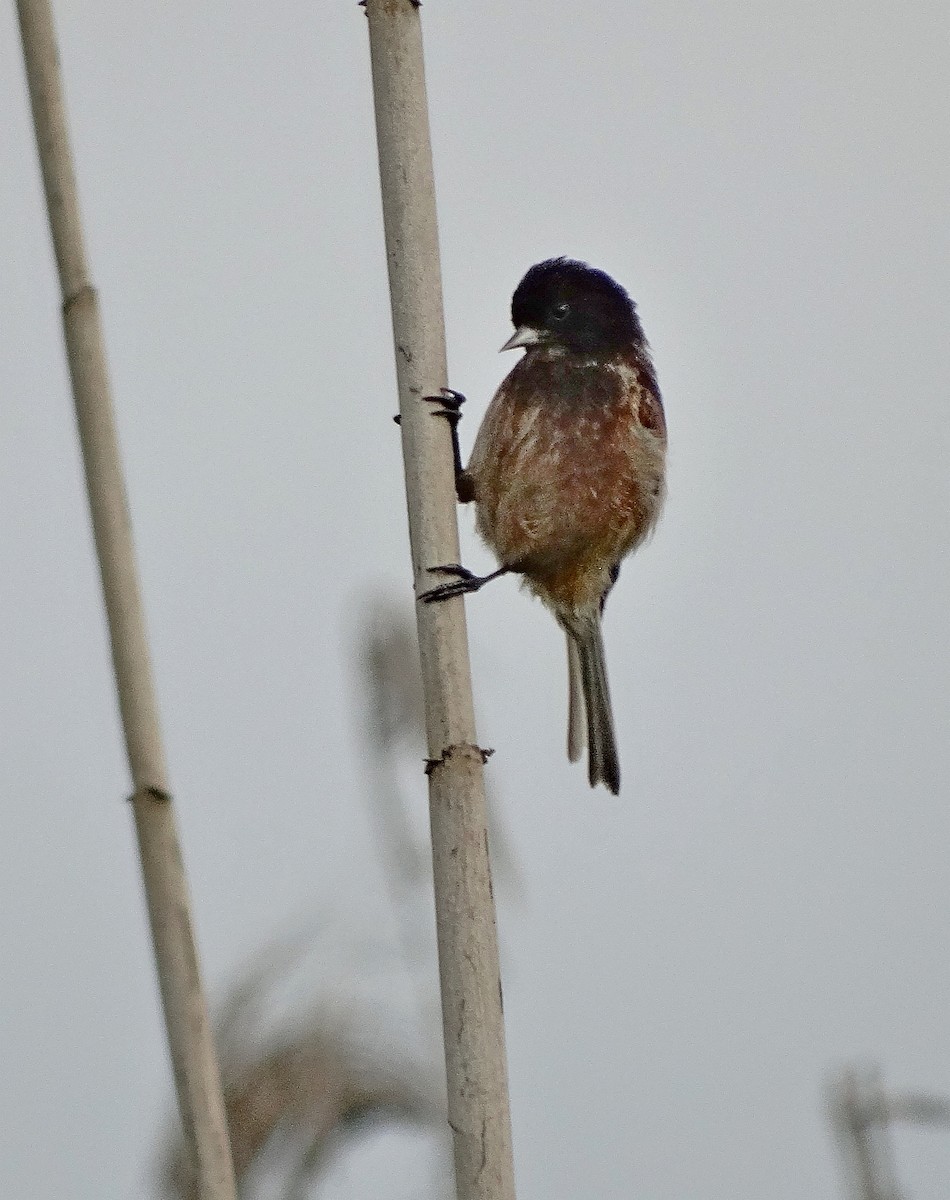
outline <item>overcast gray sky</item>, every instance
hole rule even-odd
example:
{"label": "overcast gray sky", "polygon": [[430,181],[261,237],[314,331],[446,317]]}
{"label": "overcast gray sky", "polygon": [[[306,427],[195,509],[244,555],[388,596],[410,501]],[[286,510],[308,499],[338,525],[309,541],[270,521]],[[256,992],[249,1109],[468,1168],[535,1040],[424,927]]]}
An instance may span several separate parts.
{"label": "overcast gray sky", "polygon": [[[469,395],[463,446],[512,358],[499,356],[512,289],[531,262],[565,252],[610,270],[637,298],[667,404],[671,447],[668,509],[654,540],[625,570],[608,609],[606,633],[625,778],[620,800],[593,793],[564,758],[563,639],[548,614],[503,580],[468,604],[481,732],[525,897],[500,911],[519,1195],[524,1199],[833,1200],[840,1186],[820,1094],[829,1067],[858,1056],[879,1059],[890,1082],[950,1092],[949,646],[950,445],[948,11],[941,3],[678,3],[429,0],[423,7],[452,382]],[[365,24],[356,3],[152,5],[89,1],[56,6],[91,264],[101,297],[165,728],[208,979],[216,996],[259,944],[306,913],[336,913],[342,926],[365,934],[385,913],[363,801],[353,647],[362,607],[380,591],[409,608],[410,586]],[[143,1195],[170,1087],[129,816],[121,802],[128,789],[61,344],[57,294],[12,5],[0,7],[0,552],[4,1106],[0,1195],[120,1200]],[[899,1137],[901,1177],[918,1200],[937,1200],[950,1187],[950,1134]],[[466,561],[490,566],[462,513]]]}

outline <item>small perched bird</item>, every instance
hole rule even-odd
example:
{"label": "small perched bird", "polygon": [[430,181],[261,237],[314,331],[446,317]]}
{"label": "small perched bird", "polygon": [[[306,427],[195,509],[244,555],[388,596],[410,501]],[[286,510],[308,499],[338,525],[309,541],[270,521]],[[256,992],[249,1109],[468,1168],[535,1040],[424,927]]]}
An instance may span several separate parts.
{"label": "small perched bird", "polygon": [[458,500],[477,504],[477,529],[502,564],[497,571],[480,578],[455,563],[431,569],[454,579],[422,595],[430,603],[476,590],[489,580],[505,573],[521,574],[527,587],[550,608],[567,635],[569,682],[568,756],[576,762],[583,751],[585,716],[590,786],[603,782],[614,795],[619,792],[620,770],[604,654],[601,617],[607,595],[618,577],[621,560],[645,541],[658,519],[664,496],[666,431],[663,407],[649,349],[633,301],[609,275],[578,261],[558,257],[533,266],[517,286],[510,310],[515,332],[501,349],[525,348],[525,354],[501,384],[483,419],[468,467],[462,470],[456,429],[464,396],[451,390],[427,399],[441,403],[437,413],[452,422]]}

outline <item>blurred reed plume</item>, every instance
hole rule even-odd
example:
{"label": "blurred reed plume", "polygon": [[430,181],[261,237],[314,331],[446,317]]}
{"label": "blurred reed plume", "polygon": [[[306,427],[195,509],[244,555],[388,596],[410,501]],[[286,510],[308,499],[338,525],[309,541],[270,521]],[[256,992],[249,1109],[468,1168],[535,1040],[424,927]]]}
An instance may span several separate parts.
{"label": "blurred reed plume", "polygon": [[905,1195],[898,1183],[891,1137],[892,1127],[896,1124],[950,1126],[950,1101],[945,1097],[915,1092],[892,1092],[885,1089],[879,1068],[871,1063],[858,1066],[850,1066],[837,1072],[828,1088],[830,1118],[845,1172],[848,1195],[854,1200],[901,1200]]}
{"label": "blurred reed plume", "polygon": [[[349,1154],[358,1154],[362,1136],[379,1128],[429,1132],[435,1153],[434,1175],[447,1175],[444,1103],[439,1091],[438,1059],[427,1065],[413,1048],[412,1017],[385,1000],[369,960],[365,977],[330,985],[313,983],[334,951],[325,936],[312,937],[266,950],[232,990],[216,1021],[216,1038],[221,1063],[227,1119],[240,1196],[274,1196],[295,1200],[317,1194],[320,1177]],[[167,1152],[162,1174],[164,1194],[177,1200],[201,1200],[198,1183],[179,1139]],[[426,1195],[442,1195],[444,1184],[437,1178],[425,1186]]]}
{"label": "blurred reed plume", "polygon": [[[380,1195],[442,1197],[453,1195],[451,1157],[446,1118],[429,846],[424,799],[425,731],[417,646],[410,614],[381,599],[371,603],[360,620],[357,635],[365,792],[375,833],[374,840],[399,936],[397,946],[366,938],[328,918],[315,931],[262,948],[221,1006],[214,1022],[238,1192],[245,1199],[299,1200],[323,1194],[335,1171],[352,1168],[370,1149],[369,1135],[397,1132],[416,1146],[412,1158],[373,1189]],[[167,1149],[162,1169],[162,1193],[173,1200],[199,1200],[198,1184],[179,1137]],[[515,883],[516,871],[497,828],[492,835],[503,882]]]}

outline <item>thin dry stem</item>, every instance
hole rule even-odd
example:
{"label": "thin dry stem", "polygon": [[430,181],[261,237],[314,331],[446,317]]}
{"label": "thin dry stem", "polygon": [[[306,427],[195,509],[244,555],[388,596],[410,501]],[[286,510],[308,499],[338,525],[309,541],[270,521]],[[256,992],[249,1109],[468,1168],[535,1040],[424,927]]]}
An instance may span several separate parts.
{"label": "thin dry stem", "polygon": [[[453,1131],[458,1200],[515,1200],[506,1061],[494,903],[491,886],[482,755],[476,737],[463,603],[454,599],[441,605],[416,604],[430,761],[430,816],[450,1127]],[[458,560],[459,550],[451,448],[447,423],[434,417],[422,399],[447,383],[438,240],[419,9],[411,0],[366,0],[369,34],[413,568],[417,595],[432,583],[427,568]]]}
{"label": "thin dry stem", "polygon": [[48,0],[18,0],[18,13],[37,143],[62,294],[64,332],[97,552],[108,619],[116,683],[133,785],[132,801],[160,987],[183,1127],[205,1200],[232,1200],[235,1192],[219,1077],[195,947],[185,875],[168,784],[124,483],[113,412],[97,294],[89,279],[51,8]]}

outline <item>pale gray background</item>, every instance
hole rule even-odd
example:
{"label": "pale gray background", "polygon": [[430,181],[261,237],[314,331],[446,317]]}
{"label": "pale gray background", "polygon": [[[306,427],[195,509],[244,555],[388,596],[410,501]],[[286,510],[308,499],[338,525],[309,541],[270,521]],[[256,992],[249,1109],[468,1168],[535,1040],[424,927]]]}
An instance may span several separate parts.
{"label": "pale gray background", "polygon": [[[937,3],[427,2],[424,12],[452,382],[470,395],[463,445],[504,370],[510,292],[528,264],[564,252],[609,268],[638,299],[667,403],[671,442],[669,506],[654,542],[625,571],[608,609],[607,638],[624,765],[623,798],[594,794],[565,760],[562,637],[543,610],[502,581],[468,605],[481,728],[526,899],[501,911],[519,1195],[526,1199],[831,1200],[840,1188],[820,1095],[828,1067],[857,1056],[879,1058],[891,1082],[950,1090],[948,621],[950,145],[946,104],[950,17]],[[352,649],[362,606],[379,590],[410,600],[365,22],[355,3],[84,4],[56,6],[92,267],[101,295],[164,719],[207,973],[216,995],[258,945],[303,913],[333,911],[354,930],[373,930],[384,912],[362,797]],[[60,339],[57,294],[11,4],[0,8],[0,622],[0,756],[3,785],[3,1197],[142,1197],[170,1089],[129,818],[121,800],[128,790]],[[898,1139],[902,1178],[920,1200],[948,1194],[950,1137],[915,1133]],[[490,566],[464,514],[465,557]]]}

